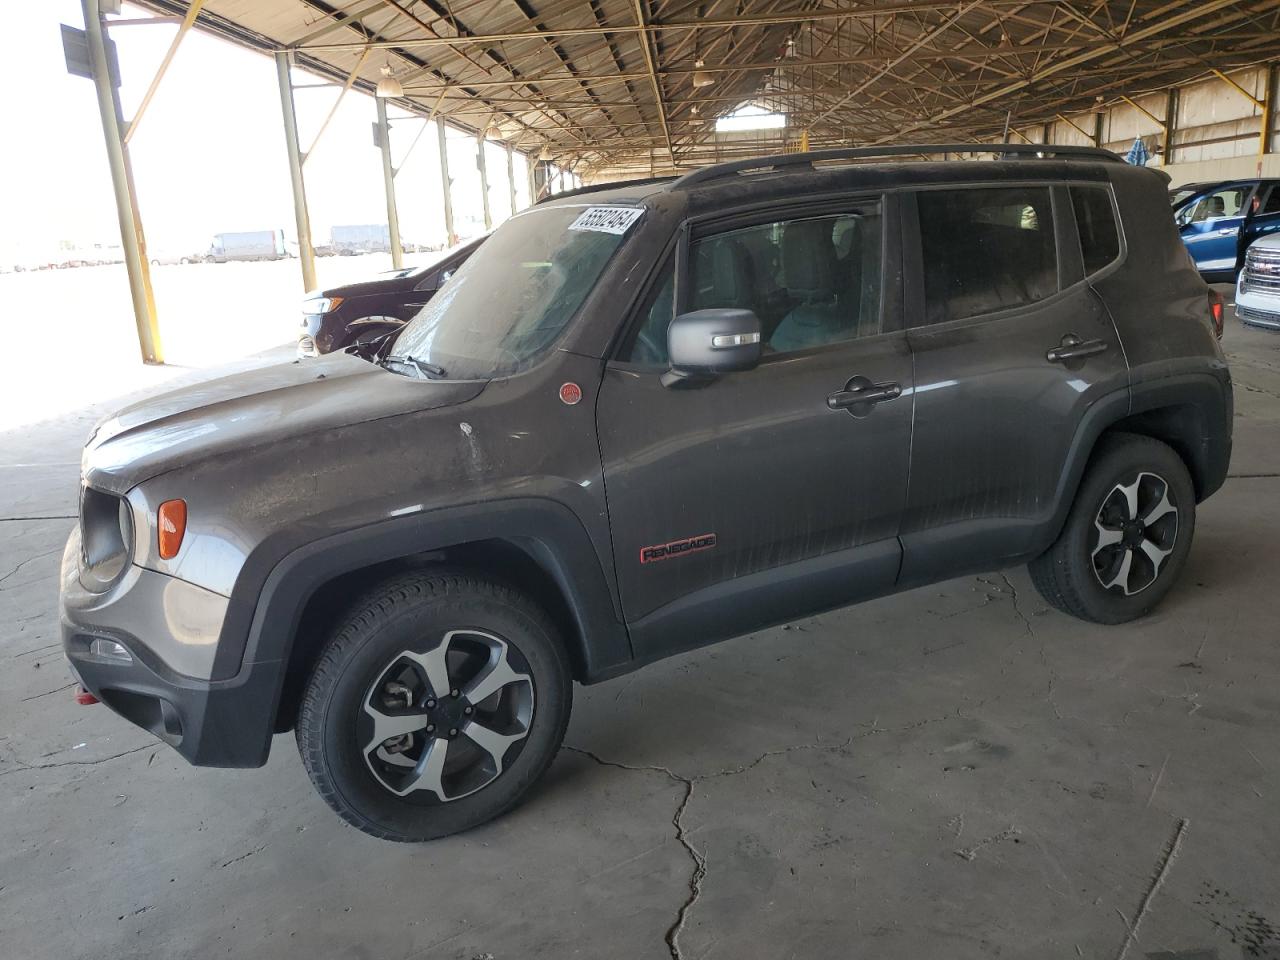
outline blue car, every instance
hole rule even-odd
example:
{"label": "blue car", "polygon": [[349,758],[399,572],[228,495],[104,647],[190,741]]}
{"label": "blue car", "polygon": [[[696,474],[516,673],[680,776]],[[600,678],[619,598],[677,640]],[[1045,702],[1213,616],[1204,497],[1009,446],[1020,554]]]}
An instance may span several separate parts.
{"label": "blue car", "polygon": [[1248,246],[1259,237],[1280,231],[1280,180],[1253,179],[1222,182],[1190,184],[1171,193],[1175,221],[1185,244],[1202,278],[1209,282],[1235,282]]}

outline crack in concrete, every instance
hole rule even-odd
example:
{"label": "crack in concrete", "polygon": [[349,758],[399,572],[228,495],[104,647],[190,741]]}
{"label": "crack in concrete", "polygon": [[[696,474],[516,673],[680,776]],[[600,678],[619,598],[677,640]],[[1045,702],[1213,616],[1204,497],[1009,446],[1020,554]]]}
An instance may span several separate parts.
{"label": "crack in concrete", "polygon": [[1019,601],[1018,592],[1009,579],[1006,574],[1000,572],[999,576],[1008,590],[1014,610],[1017,615],[1023,622],[1027,635],[1034,637],[1035,633],[1030,620],[1022,610]]}
{"label": "crack in concrete", "polygon": [[693,795],[696,778],[685,777],[664,766],[648,765],[633,765],[605,759],[591,751],[565,744],[563,749],[589,758],[599,765],[635,772],[657,773],[683,785],[684,795],[672,818],[677,840],[688,854],[693,864],[693,870],[688,882],[689,894],[681,905],[673,922],[666,932],[664,939],[673,960],[684,960],[678,941],[679,934],[683,929],[689,912],[700,897],[702,881],[706,874],[706,857],[689,842],[683,822],[683,816]]}
{"label": "crack in concrete", "polygon": [[76,682],[72,682],[45,692],[22,698],[20,702],[28,702],[54,694],[65,691],[77,686]]}
{"label": "crack in concrete", "polygon": [[58,548],[28,558],[18,563],[11,571],[0,578],[0,583],[2,583],[16,574],[27,564],[46,557],[61,553],[63,548]]}
{"label": "crack in concrete", "polygon": [[11,774],[69,766],[83,766],[96,765],[148,749],[153,749],[158,745],[154,743],[148,743],[113,755],[93,760],[79,760],[63,761],[45,764],[28,764],[20,760],[14,760],[19,765],[13,769],[0,771],[0,778]]}
{"label": "crack in concrete", "polygon": [[267,844],[263,844],[239,856],[233,858],[219,865],[219,870],[233,864],[240,862],[266,849]]}
{"label": "crack in concrete", "polygon": [[1126,922],[1127,930],[1125,938],[1116,956],[1116,960],[1124,960],[1132,943],[1137,940],[1137,932],[1155,897],[1167,878],[1172,865],[1178,854],[1189,824],[1189,818],[1181,818],[1171,838],[1165,845],[1158,868],[1145,893],[1138,911],[1131,924],[1116,907],[1116,910]]}
{"label": "crack in concrete", "polygon": [[65,520],[78,519],[77,515],[50,515],[48,516],[24,516],[0,517],[0,522],[30,522],[46,520]]}
{"label": "crack in concrete", "polygon": [[[707,857],[690,842],[684,822],[684,816],[693,797],[696,783],[739,775],[753,769],[768,759],[796,752],[817,750],[839,752],[846,750],[854,741],[884,734],[902,733],[935,723],[965,718],[960,706],[954,712],[913,722],[896,727],[880,728],[876,717],[870,725],[864,724],[865,732],[852,734],[844,741],[832,744],[804,743],[766,751],[750,762],[706,774],[687,776],[661,765],[634,765],[606,759],[587,749],[564,744],[562,749],[588,758],[599,765],[634,772],[658,774],[684,786],[684,794],[672,818],[676,838],[691,860],[693,867],[688,883],[689,893],[664,937],[672,960],[685,960],[679,945],[679,935],[683,930],[690,912],[701,896],[703,883],[707,873]],[[980,707],[987,701],[983,700],[976,705]]]}

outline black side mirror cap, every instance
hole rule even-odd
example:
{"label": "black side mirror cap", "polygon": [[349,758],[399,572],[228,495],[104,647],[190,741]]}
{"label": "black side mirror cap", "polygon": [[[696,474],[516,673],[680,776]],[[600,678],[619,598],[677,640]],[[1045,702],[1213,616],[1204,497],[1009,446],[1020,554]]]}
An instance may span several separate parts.
{"label": "black side mirror cap", "polygon": [[753,369],[759,362],[762,350],[760,321],[752,310],[738,308],[714,308],[688,312],[675,317],[667,330],[670,369],[663,379],[665,385],[672,386],[679,382]]}

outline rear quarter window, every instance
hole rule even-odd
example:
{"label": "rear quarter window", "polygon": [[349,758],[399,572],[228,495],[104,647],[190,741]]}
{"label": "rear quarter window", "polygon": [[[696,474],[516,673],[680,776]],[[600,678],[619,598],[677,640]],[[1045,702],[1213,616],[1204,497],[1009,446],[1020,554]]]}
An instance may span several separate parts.
{"label": "rear quarter window", "polygon": [[1110,194],[1106,188],[1071,186],[1069,191],[1077,225],[1083,263],[1087,275],[1097,273],[1119,258],[1121,249],[1119,233]]}

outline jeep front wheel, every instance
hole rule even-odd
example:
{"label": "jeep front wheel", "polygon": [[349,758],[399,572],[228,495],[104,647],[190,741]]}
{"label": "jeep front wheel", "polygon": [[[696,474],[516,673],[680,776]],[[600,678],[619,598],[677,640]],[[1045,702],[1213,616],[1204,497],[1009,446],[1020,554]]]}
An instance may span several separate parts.
{"label": "jeep front wheel", "polygon": [[344,820],[370,835],[397,841],[423,841],[463,831],[497,817],[517,804],[554,759],[567,725],[572,695],[571,680],[561,640],[549,618],[531,599],[501,584],[463,574],[439,573],[400,577],[381,586],[354,607],[323,649],[302,697],[296,735],[305,768],[322,797]]}
{"label": "jeep front wheel", "polygon": [[1118,432],[1104,437],[1089,465],[1060,536],[1047,551],[1028,565],[1034,584],[1044,599],[1061,611],[1081,619],[1110,625],[1130,621],[1151,611],[1171,588],[1189,554],[1195,522],[1195,491],[1186,466],[1176,452],[1156,439]]}

